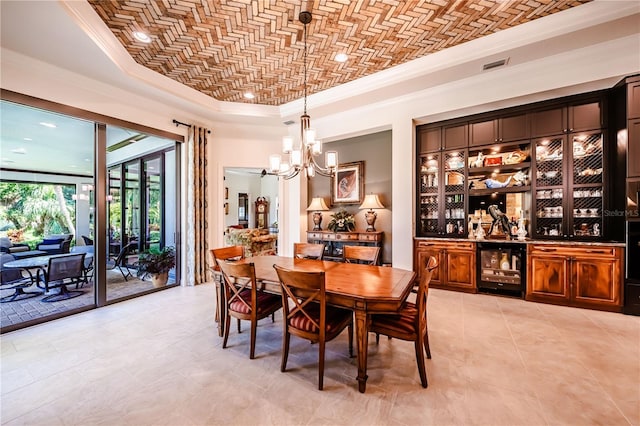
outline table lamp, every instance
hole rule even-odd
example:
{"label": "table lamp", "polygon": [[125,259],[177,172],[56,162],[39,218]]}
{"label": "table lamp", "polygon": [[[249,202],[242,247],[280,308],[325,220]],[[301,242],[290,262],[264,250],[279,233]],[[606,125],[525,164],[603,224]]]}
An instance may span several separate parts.
{"label": "table lamp", "polygon": [[313,211],[313,218],[314,226],[313,231],[321,231],[322,214],[321,211],[328,211],[329,209],[326,204],[323,198],[319,197],[315,197],[317,198],[313,198],[310,204],[306,210],[309,211]]}
{"label": "table lamp", "polygon": [[377,194],[370,194],[365,196],[364,202],[362,204],[359,208],[362,209],[369,209],[365,214],[367,225],[366,232],[376,232],[374,225],[377,217],[377,213],[373,209],[383,209],[384,205],[381,203],[379,198]]}

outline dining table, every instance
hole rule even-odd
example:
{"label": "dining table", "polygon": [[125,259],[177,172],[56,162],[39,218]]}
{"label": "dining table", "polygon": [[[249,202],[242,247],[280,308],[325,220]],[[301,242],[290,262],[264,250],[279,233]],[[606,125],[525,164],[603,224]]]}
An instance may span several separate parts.
{"label": "dining table", "polygon": [[[413,271],[390,267],[377,266],[279,256],[268,255],[244,258],[236,262],[241,263],[254,263],[257,284],[264,291],[281,294],[281,286],[274,265],[287,269],[306,272],[325,272],[325,287],[327,302],[332,305],[353,310],[355,318],[358,368],[357,378],[359,391],[363,394],[366,389],[367,374],[368,331],[371,314],[392,314],[398,312],[413,288],[416,275]],[[221,315],[221,323],[226,317],[225,304],[221,297],[218,298],[218,308]],[[225,292],[219,292],[222,296]]]}

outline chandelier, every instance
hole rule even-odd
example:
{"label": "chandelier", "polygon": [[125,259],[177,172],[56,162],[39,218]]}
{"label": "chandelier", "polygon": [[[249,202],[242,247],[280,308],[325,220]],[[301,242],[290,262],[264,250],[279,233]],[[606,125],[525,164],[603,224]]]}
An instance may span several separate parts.
{"label": "chandelier", "polygon": [[336,151],[326,151],[325,166],[321,166],[316,162],[316,157],[322,154],[322,141],[317,139],[315,130],[310,127],[310,117],[307,113],[307,26],[312,20],[312,14],[308,11],[302,11],[299,15],[299,21],[304,25],[304,51],[303,55],[304,73],[304,111],[300,118],[300,138],[299,145],[295,147],[293,137],[285,136],[282,143],[282,150],[284,154],[289,156],[288,161],[283,162],[280,154],[272,154],[269,159],[271,173],[289,179],[297,176],[303,170],[308,179],[317,174],[324,176],[333,176],[338,164],[338,156]]}

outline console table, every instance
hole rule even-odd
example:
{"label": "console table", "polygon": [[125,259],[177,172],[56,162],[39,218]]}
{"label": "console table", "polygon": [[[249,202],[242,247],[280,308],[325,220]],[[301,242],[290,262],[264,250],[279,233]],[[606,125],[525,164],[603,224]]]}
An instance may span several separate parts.
{"label": "console table", "polygon": [[[384,232],[342,232],[320,231],[307,231],[307,242],[312,243],[325,243],[324,260],[337,261],[343,261],[343,245],[355,245],[374,246],[382,249]],[[381,263],[382,254],[379,258]]]}

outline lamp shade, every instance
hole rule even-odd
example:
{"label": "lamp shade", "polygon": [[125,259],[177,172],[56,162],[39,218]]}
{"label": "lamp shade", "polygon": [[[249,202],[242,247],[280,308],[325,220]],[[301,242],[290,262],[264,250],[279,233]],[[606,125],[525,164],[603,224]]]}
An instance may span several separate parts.
{"label": "lamp shade", "polygon": [[325,202],[323,198],[319,197],[315,197],[317,198],[313,198],[310,204],[306,210],[309,211],[328,211],[329,209]]}
{"label": "lamp shade", "polygon": [[369,194],[367,195],[366,195],[364,200],[362,204],[359,208],[362,209],[381,209],[385,206],[381,203],[379,198],[377,194]]}

